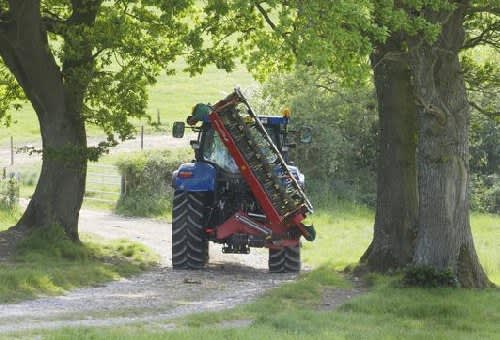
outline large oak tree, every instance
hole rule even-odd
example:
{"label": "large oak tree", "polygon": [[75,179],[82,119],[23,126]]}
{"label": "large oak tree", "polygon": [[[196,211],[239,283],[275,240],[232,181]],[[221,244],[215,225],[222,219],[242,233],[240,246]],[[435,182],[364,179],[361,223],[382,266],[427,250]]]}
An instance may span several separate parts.
{"label": "large oak tree", "polygon": [[[2,82],[0,116],[4,115],[12,103],[11,98],[18,97],[23,93],[33,106],[40,125],[43,159],[41,174],[37,186],[27,209],[16,227],[27,229],[60,225],[71,239],[78,240],[78,217],[85,189],[86,167],[88,159],[95,160],[106,147],[115,144],[115,135],[122,139],[130,138],[134,129],[127,119],[131,116],[144,117],[147,101],[146,86],[154,83],[156,76],[182,53],[190,53],[198,44],[199,36],[189,30],[187,16],[192,8],[193,1],[183,0],[150,1],[122,0],[111,2],[95,0],[0,0],[0,13],[0,74],[5,77]],[[100,126],[109,138],[98,147],[87,147],[85,126],[89,123]]]}
{"label": "large oak tree", "polygon": [[[257,1],[249,3],[235,0],[226,2],[210,1],[205,25],[214,36],[227,37],[239,27],[244,27],[244,38],[237,38],[241,48],[239,52],[250,67],[262,75],[277,70],[288,69],[297,64],[328,69],[332,75],[348,83],[358,77],[366,75],[366,64],[363,59],[370,54],[379,106],[381,137],[377,189],[377,203],[374,239],[362,259],[371,270],[384,271],[404,268],[407,264],[427,265],[439,271],[450,269],[462,285],[484,287],[488,282],[477,260],[471,237],[468,215],[468,151],[467,147],[468,105],[458,55],[464,39],[449,32],[463,32],[464,15],[472,8],[465,2],[435,0],[419,2],[397,1],[393,2],[379,1],[343,2],[334,7],[323,1]],[[443,125],[440,132],[435,131],[436,126],[429,127],[428,115],[444,107],[449,125]],[[474,6],[475,12],[491,9],[492,1],[481,1],[481,6]],[[490,25],[478,38],[486,39],[494,35]],[[439,234],[431,243],[427,236],[430,229]],[[429,49],[422,57],[416,58],[425,48]],[[433,254],[429,243],[438,246]],[[426,244],[427,254],[422,253],[422,244]],[[450,92],[445,93],[444,86],[450,86]],[[243,6],[245,15],[239,14]]]}

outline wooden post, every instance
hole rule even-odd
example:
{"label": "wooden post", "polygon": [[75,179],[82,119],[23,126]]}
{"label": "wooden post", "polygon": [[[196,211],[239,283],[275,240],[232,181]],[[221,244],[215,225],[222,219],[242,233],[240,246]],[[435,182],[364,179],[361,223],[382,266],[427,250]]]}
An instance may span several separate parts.
{"label": "wooden post", "polygon": [[11,163],[9,164],[14,165],[14,143],[13,136],[12,135],[10,139],[11,159]]}
{"label": "wooden post", "polygon": [[161,110],[157,109],[157,125],[161,125],[160,116],[160,111]]}
{"label": "wooden post", "polygon": [[122,175],[121,177],[121,181],[120,196],[123,197],[126,195],[126,179],[125,175]]}
{"label": "wooden post", "polygon": [[145,126],[141,125],[141,150],[143,150],[144,146],[144,127]]}

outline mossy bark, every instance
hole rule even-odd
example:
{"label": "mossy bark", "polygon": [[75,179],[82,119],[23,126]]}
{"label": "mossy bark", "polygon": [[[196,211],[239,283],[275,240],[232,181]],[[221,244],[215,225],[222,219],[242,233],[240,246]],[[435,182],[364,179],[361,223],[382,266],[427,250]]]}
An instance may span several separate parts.
{"label": "mossy bark", "polygon": [[361,262],[366,264],[369,270],[384,272],[389,270],[402,268],[412,261],[416,233],[417,201],[416,166],[416,136],[417,132],[416,115],[416,108],[410,81],[410,73],[406,56],[402,48],[402,37],[395,35],[389,38],[385,44],[377,47],[371,55],[375,86],[377,95],[380,130],[378,166],[377,177],[377,190],[376,213],[373,239],[369,247],[361,258]]}
{"label": "mossy bark", "polygon": [[469,119],[469,106],[458,54],[463,43],[464,35],[463,23],[467,1],[457,2],[457,8],[451,13],[437,13],[429,11],[425,13],[428,19],[437,22],[444,22],[441,34],[432,45],[424,40],[414,40],[410,42],[410,62],[418,104],[419,133],[418,152],[418,180],[419,198],[418,231],[413,262],[415,266],[427,266],[443,271],[451,269],[463,287],[485,287],[490,284],[479,262],[475,249],[469,221],[469,152],[468,141]]}

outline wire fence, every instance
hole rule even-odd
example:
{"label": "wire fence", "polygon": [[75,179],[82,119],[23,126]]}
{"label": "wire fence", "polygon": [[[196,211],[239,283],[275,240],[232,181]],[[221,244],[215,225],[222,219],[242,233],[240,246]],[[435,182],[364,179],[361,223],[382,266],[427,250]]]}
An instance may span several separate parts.
{"label": "wire fence", "polygon": [[[124,187],[124,180],[120,174],[118,168],[113,165],[89,164],[87,174],[85,195],[83,200],[112,204],[116,203],[122,194]],[[15,166],[0,164],[0,201],[12,196],[13,194],[10,182],[11,179],[15,179],[17,187],[16,197],[23,196],[29,197],[34,189],[39,177],[39,167],[17,165]]]}
{"label": "wire fence", "polygon": [[[3,140],[0,144],[0,180],[6,181],[10,178],[15,177],[21,188],[20,195],[29,199],[39,178],[41,159],[37,153],[33,157],[22,148],[28,146],[18,145],[14,137]],[[117,167],[112,165],[89,163],[87,172],[86,187],[84,198],[85,201],[100,202],[107,205],[116,203],[124,193],[125,187],[125,179],[121,176]],[[144,129],[142,126],[138,137],[140,144],[140,149],[144,150]],[[6,184],[0,185],[0,197],[6,197],[7,193]]]}

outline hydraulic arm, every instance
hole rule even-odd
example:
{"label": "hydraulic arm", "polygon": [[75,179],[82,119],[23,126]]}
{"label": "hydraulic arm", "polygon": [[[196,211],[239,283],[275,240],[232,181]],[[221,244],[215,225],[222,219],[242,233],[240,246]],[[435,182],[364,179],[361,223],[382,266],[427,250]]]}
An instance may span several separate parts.
{"label": "hydraulic arm", "polygon": [[[263,211],[265,215],[265,221],[257,221],[250,215],[239,212],[228,222],[225,233],[223,227],[219,236],[223,237],[231,232],[232,224],[242,224],[253,230],[255,234],[259,234],[259,227],[264,228],[271,234],[285,234],[290,227],[294,226],[309,240],[315,236],[311,234],[312,228],[305,227],[302,223],[308,213],[313,213],[313,207],[297,181],[288,168],[282,156],[269,136],[265,128],[240,91],[236,89],[231,95],[215,104],[209,116],[211,123],[237,164],[242,175]],[[266,235],[270,241],[272,236]]]}

